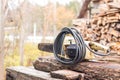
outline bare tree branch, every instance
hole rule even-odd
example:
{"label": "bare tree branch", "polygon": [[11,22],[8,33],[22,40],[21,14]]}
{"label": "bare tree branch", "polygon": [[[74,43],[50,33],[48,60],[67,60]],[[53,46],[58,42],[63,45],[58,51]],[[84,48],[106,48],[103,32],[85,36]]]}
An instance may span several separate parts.
{"label": "bare tree branch", "polygon": [[89,3],[92,1],[90,0],[84,0],[81,8],[79,14],[77,18],[83,18],[85,15],[87,11]]}

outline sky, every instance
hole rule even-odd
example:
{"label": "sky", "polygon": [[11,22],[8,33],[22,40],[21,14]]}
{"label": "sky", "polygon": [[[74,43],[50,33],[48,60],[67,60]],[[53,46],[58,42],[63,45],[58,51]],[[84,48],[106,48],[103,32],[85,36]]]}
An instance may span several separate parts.
{"label": "sky", "polygon": [[[44,6],[48,4],[48,2],[56,3],[57,2],[60,4],[66,5],[64,4],[69,4],[70,1],[74,1],[72,0],[28,0],[31,4],[36,5],[36,4],[42,6]],[[8,5],[11,10],[14,9],[19,6],[20,3],[24,1],[25,0],[9,0]],[[80,1],[82,0],[78,0],[76,1]]]}
{"label": "sky", "polygon": [[53,3],[58,2],[59,4],[63,4],[63,5],[67,4],[71,1],[73,0],[28,0],[33,4],[37,4],[42,6],[46,5],[49,1]]}

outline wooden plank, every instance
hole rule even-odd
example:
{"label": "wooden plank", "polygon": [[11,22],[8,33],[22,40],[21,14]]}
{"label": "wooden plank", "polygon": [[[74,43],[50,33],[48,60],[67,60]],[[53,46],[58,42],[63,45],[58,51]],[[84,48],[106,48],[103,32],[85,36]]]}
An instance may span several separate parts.
{"label": "wooden plank", "polygon": [[6,80],[59,80],[61,79],[51,78],[50,73],[36,70],[34,68],[28,67],[19,66],[17,67],[10,67],[6,69],[7,73],[6,78]]}
{"label": "wooden plank", "polygon": [[35,69],[45,71],[49,71],[47,72],[52,71],[64,69],[67,69],[76,71],[80,72],[85,73],[85,75],[84,79],[87,80],[97,80],[95,79],[100,80],[108,80],[110,79],[115,80],[119,80],[120,78],[120,64],[118,63],[108,62],[104,61],[92,62],[93,61],[86,62],[82,62],[76,65],[65,65],[60,63],[55,60],[57,59],[51,58],[40,58],[36,60],[33,64]]}

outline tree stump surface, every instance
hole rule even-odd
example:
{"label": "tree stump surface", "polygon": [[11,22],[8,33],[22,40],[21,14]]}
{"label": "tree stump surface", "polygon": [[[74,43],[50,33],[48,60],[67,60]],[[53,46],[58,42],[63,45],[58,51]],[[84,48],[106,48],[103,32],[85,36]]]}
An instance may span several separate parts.
{"label": "tree stump surface", "polygon": [[84,74],[84,80],[120,80],[120,64],[118,63],[111,62],[105,61],[98,61],[94,62],[92,61],[88,61],[80,62],[79,64],[73,65],[66,65],[62,64],[57,61],[56,60],[54,57],[41,57],[43,58],[38,58],[33,64],[34,68],[41,71],[45,71],[49,72],[63,69],[67,69],[82,73]]}

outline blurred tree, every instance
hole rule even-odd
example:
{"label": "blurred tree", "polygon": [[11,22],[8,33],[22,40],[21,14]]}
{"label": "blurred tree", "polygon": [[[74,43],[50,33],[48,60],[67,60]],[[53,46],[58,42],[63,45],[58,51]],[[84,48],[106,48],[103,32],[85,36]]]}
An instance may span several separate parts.
{"label": "blurred tree", "polygon": [[6,8],[5,7],[7,3],[7,1],[6,0],[4,1],[5,0],[0,0],[0,73],[1,71],[0,78],[2,80],[4,80],[4,24],[3,26],[4,22],[4,18],[5,18],[4,12],[6,12]]}
{"label": "blurred tree", "polygon": [[84,18],[86,15],[88,8],[89,3],[93,0],[82,0],[82,6],[81,6],[79,14],[77,18]]}
{"label": "blurred tree", "polygon": [[56,14],[56,18],[57,16],[56,21],[57,29],[59,30],[64,27],[67,26],[71,26],[72,24],[72,19],[76,18],[75,17],[75,15],[73,11],[74,10],[70,10],[65,7],[66,6],[61,5],[57,7]]}
{"label": "blurred tree", "polygon": [[32,22],[31,14],[30,14],[32,11],[31,7],[32,9],[32,7],[29,3],[28,1],[24,1],[18,9],[20,18],[19,19],[18,28],[19,26],[19,35],[20,37],[19,42],[19,46],[20,60],[20,65],[24,65],[24,42],[25,38],[28,34],[28,32],[30,28],[30,27],[32,24],[31,20]]}
{"label": "blurred tree", "polygon": [[[12,32],[12,34],[16,35],[19,38],[15,41],[15,39],[14,42],[16,42],[16,43],[17,46],[13,47],[14,48],[19,47],[20,59],[20,64],[23,65],[24,59],[24,41],[27,37],[28,35],[32,36],[33,34],[33,26],[35,22],[36,24],[37,35],[39,34],[40,36],[44,36],[45,39],[45,36],[53,36],[53,34],[55,34],[54,36],[58,33],[55,33],[59,30],[63,27],[68,26],[70,26],[73,18],[75,17],[75,13],[73,9],[71,8],[66,7],[66,5],[56,4],[50,3],[50,2],[46,5],[45,6],[35,5],[31,4],[28,0],[24,0],[22,3],[21,0],[18,0],[18,6],[13,8],[12,9],[8,11],[7,18],[4,20],[6,21],[5,26],[11,27],[15,26],[16,28],[17,29],[13,32],[11,30],[10,35],[11,33]],[[8,0],[12,3],[11,5],[13,5],[14,1],[15,0]],[[73,6],[75,5],[70,4]],[[45,41],[44,39],[43,41]],[[57,28],[57,31],[56,30]]]}
{"label": "blurred tree", "polygon": [[74,14],[77,16],[78,16],[80,7],[81,6],[79,1],[78,0],[74,0],[72,1],[68,4],[66,4],[66,6],[69,10],[73,10]]}
{"label": "blurred tree", "polygon": [[47,3],[49,4],[45,6],[43,10],[43,17],[44,15],[43,20],[43,41],[42,39],[43,43],[45,40],[45,36],[50,35],[49,32],[52,31],[50,30],[54,28],[52,27],[54,24],[54,16],[53,7],[54,7],[52,3]]}

